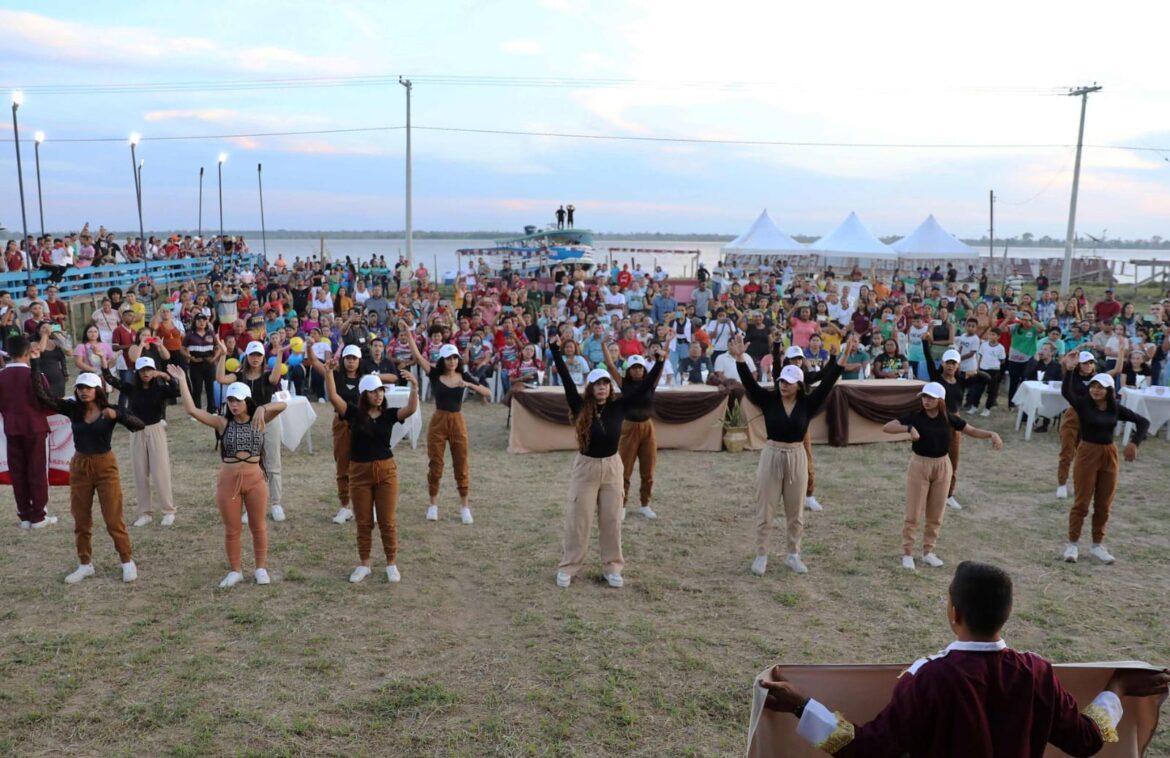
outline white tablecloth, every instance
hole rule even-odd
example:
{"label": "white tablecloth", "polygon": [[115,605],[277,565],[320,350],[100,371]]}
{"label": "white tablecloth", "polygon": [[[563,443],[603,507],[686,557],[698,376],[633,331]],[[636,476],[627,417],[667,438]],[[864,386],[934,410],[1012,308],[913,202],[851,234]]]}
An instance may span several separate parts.
{"label": "white tablecloth", "polygon": [[1024,439],[1030,439],[1035,422],[1038,417],[1055,419],[1069,406],[1063,397],[1059,386],[1053,387],[1047,383],[1033,380],[1022,382],[1012,400],[1017,407],[1018,413],[1015,427],[1018,432],[1025,415],[1028,419]]}
{"label": "white tablecloth", "polygon": [[[1155,436],[1162,427],[1166,425],[1167,439],[1170,439],[1170,390],[1164,387],[1156,387],[1143,390],[1127,388],[1121,389],[1122,405],[1150,420],[1149,436]],[[1128,444],[1135,425],[1127,423],[1123,433],[1123,444]]]}
{"label": "white tablecloth", "polygon": [[307,440],[309,452],[313,453],[311,437],[308,433],[318,416],[307,397],[301,396],[293,396],[288,400],[286,409],[280,414],[281,426],[281,439],[284,447],[291,451],[295,451],[303,439]]}

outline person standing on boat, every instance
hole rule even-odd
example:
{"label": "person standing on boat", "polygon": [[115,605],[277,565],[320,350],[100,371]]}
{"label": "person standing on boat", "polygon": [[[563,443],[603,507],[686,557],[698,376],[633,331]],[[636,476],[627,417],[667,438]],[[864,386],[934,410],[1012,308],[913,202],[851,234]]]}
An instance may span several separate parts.
{"label": "person standing on boat", "polygon": [[574,228],[574,218],[575,208],[573,204],[569,204],[565,206],[566,218],[566,223],[568,228]]}
{"label": "person standing on boat", "polygon": [[559,206],[555,213],[557,225],[557,229],[563,229],[565,224],[565,218],[566,214],[564,206]]}

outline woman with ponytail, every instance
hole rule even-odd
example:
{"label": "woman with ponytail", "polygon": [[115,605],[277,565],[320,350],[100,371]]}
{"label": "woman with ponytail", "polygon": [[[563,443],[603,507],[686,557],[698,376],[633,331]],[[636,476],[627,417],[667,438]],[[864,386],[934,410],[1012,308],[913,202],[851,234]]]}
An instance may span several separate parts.
{"label": "woman with ponytail", "polygon": [[245,510],[251,513],[248,523],[252,536],[255,564],[255,582],[261,585],[270,584],[270,578],[266,569],[267,537],[264,513],[268,498],[268,485],[263,464],[265,445],[264,431],[266,422],[274,418],[286,408],[285,403],[275,402],[257,406],[248,385],[239,381],[226,388],[226,415],[211,413],[196,406],[184,373],[180,367],[172,365],[167,370],[179,387],[184,408],[191,417],[215,430],[222,463],[217,478],[215,496],[225,531],[225,545],[230,571],[220,583],[220,588],[231,588],[242,580],[241,564],[242,560],[240,538]]}
{"label": "woman with ponytail", "polygon": [[624,468],[618,449],[625,417],[631,407],[636,407],[656,385],[665,363],[660,360],[651,368],[642,382],[621,397],[615,397],[612,379],[605,369],[594,369],[587,376],[584,392],[578,390],[561,355],[559,337],[554,336],[549,339],[555,365],[563,385],[576,435],[579,451],[573,462],[566,505],[563,556],[556,575],[557,585],[563,588],[570,586],[572,578],[580,569],[586,555],[593,521],[597,519],[604,576],[611,587],[622,587],[621,511],[624,495]]}

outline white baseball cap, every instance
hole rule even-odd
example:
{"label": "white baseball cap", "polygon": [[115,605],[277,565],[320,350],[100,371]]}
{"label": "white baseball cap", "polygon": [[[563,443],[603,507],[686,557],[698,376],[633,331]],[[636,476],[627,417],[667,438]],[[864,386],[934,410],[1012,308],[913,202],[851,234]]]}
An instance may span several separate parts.
{"label": "white baseball cap", "polygon": [[941,399],[945,398],[945,390],[941,383],[934,382],[930,382],[923,387],[919,394],[928,396],[937,399]]}
{"label": "white baseball cap", "polygon": [[590,371],[586,378],[586,384],[591,384],[599,380],[611,381],[611,377],[606,369],[597,368]]}
{"label": "white baseball cap", "polygon": [[98,388],[102,386],[102,380],[97,374],[90,372],[86,372],[78,375],[75,381],[75,386],[83,386],[93,388]]}
{"label": "white baseball cap", "polygon": [[359,392],[364,393],[374,391],[383,387],[382,379],[378,375],[372,374],[368,375],[362,376],[359,382]]}
{"label": "white baseball cap", "polygon": [[640,366],[644,369],[649,369],[650,365],[648,361],[643,356],[635,354],[629,357],[626,362],[626,369],[628,370],[634,366]]}
{"label": "white baseball cap", "polygon": [[780,374],[780,381],[792,384],[799,383],[804,381],[804,373],[800,368],[792,365],[782,367]]}
{"label": "white baseball cap", "polygon": [[240,400],[250,399],[252,396],[251,390],[247,384],[240,382],[234,382],[228,386],[225,395],[226,398]]}
{"label": "white baseball cap", "polygon": [[445,344],[440,347],[439,354],[440,358],[443,359],[450,357],[459,355],[459,351],[456,345],[450,344]]}
{"label": "white baseball cap", "polygon": [[257,354],[263,356],[266,352],[264,344],[258,341],[251,341],[247,346],[245,350],[245,356],[253,354]]}
{"label": "white baseball cap", "polygon": [[1115,386],[1113,377],[1109,374],[1105,373],[1098,373],[1091,378],[1090,383],[1095,383],[1112,390]]}
{"label": "white baseball cap", "polygon": [[959,362],[961,361],[961,354],[957,350],[951,349],[947,349],[942,356],[942,362],[945,363],[950,361]]}
{"label": "white baseball cap", "polygon": [[361,358],[361,351],[359,347],[355,345],[346,345],[342,351],[341,356],[342,358],[353,357]]}
{"label": "white baseball cap", "polygon": [[1092,362],[1096,361],[1094,354],[1088,351],[1081,351],[1078,356],[1078,363]]}
{"label": "white baseball cap", "polygon": [[153,359],[146,356],[144,356],[137,359],[135,363],[135,370],[137,371],[146,368],[155,369],[156,365]]}
{"label": "white baseball cap", "polygon": [[802,348],[795,346],[791,346],[785,350],[784,356],[786,359],[805,358]]}

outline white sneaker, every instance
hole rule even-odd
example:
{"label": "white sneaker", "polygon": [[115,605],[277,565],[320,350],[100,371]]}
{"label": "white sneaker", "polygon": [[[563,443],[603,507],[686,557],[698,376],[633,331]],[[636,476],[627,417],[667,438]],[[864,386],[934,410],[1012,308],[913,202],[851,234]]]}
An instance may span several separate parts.
{"label": "white sneaker", "polygon": [[245,525],[249,524],[249,516],[246,509],[242,511],[241,523]]}
{"label": "white sneaker", "polygon": [[349,507],[341,507],[337,513],[332,519],[333,523],[338,524],[344,524],[354,518],[354,512]]}
{"label": "white sneaker", "polygon": [[627,509],[624,505],[621,509],[621,521],[623,522],[626,520],[627,516]]}
{"label": "white sneaker", "polygon": [[122,578],[124,583],[134,582],[138,577],[137,567],[133,560],[122,564]]}
{"label": "white sneaker", "polygon": [[1059,485],[1056,491],[1056,497],[1059,499],[1067,499],[1068,495],[1068,490],[1067,485]]}
{"label": "white sneaker", "polygon": [[387,566],[386,571],[388,582],[397,583],[401,581],[401,576],[397,566],[392,564]]}
{"label": "white sneaker", "polygon": [[989,417],[991,414],[991,410],[987,408],[985,408],[978,414],[982,417]]}
{"label": "white sneaker", "polygon": [[799,554],[789,554],[785,560],[785,564],[793,571],[798,574],[806,574],[808,570],[801,560]]}
{"label": "white sneaker", "polygon": [[912,556],[904,555],[901,560],[902,568],[910,570],[915,570],[916,568],[915,563]]}
{"label": "white sneaker", "polygon": [[943,566],[944,562],[940,559],[939,559],[935,553],[931,552],[929,553],[925,553],[922,557],[922,562],[931,567],[937,568]]}
{"label": "white sneaker", "polygon": [[31,522],[23,519],[20,523],[20,528],[26,530],[31,528]]}
{"label": "white sneaker", "polygon": [[271,519],[276,522],[285,522],[286,516],[282,506],[278,504],[276,504],[271,507]]}
{"label": "white sneaker", "polygon": [[236,571],[230,571],[219,584],[219,588],[230,588],[242,581],[243,577],[241,573]]}
{"label": "white sneaker", "polygon": [[265,568],[257,568],[254,573],[254,577],[256,585],[267,585],[271,583],[271,580],[269,575]]}
{"label": "white sneaker", "polygon": [[815,496],[810,495],[806,497],[804,505],[807,510],[815,512],[823,511],[823,506],[818,502]]}
{"label": "white sneaker", "polygon": [[175,521],[175,513],[168,513],[163,515],[161,522],[161,526],[173,526]]}
{"label": "white sneaker", "polygon": [[471,511],[469,507],[463,507],[460,512],[461,518],[462,523],[466,525],[470,525],[474,523],[473,517]]}
{"label": "white sneaker", "polygon": [[360,582],[372,574],[371,569],[360,565],[354,569],[349,578],[350,583],[356,583]]}
{"label": "white sneaker", "polygon": [[317,404],[323,404],[325,403],[325,399],[323,398],[319,398],[317,402],[319,403]]}
{"label": "white sneaker", "polygon": [[65,577],[65,583],[74,584],[81,582],[83,579],[94,576],[95,570],[92,564],[80,564],[77,569]]}
{"label": "white sneaker", "polygon": [[757,555],[752,564],[751,569],[752,573],[761,576],[765,575],[768,561],[768,555]]}
{"label": "white sneaker", "polygon": [[558,587],[567,588],[570,586],[572,577],[567,573],[558,571],[556,574],[556,583]]}
{"label": "white sneaker", "polygon": [[54,516],[49,516],[47,515],[42,521],[31,524],[31,529],[41,529],[49,526],[54,525],[58,522],[58,518]]}
{"label": "white sneaker", "polygon": [[977,409],[978,410],[976,406],[970,406],[965,409],[965,413],[970,414],[968,415],[977,413]]}
{"label": "white sneaker", "polygon": [[153,519],[152,515],[142,515],[137,518],[133,524],[134,527],[142,527],[152,523]]}
{"label": "white sneaker", "polygon": [[1115,559],[1102,544],[1097,543],[1091,546],[1090,553],[1093,557],[1105,564],[1111,564],[1115,562]]}
{"label": "white sneaker", "polygon": [[604,576],[610,587],[617,588],[622,588],[624,583],[622,576],[617,573],[605,573]]}
{"label": "white sneaker", "polygon": [[1078,545],[1074,543],[1068,543],[1064,551],[1062,558],[1063,561],[1071,563],[1075,563],[1078,561],[1079,553]]}
{"label": "white sneaker", "polygon": [[946,506],[954,510],[962,510],[962,506],[953,496],[947,498],[946,502]]}
{"label": "white sneaker", "polygon": [[439,521],[439,513],[437,505],[432,505],[428,507],[426,513],[426,520],[431,521]]}
{"label": "white sneaker", "polygon": [[656,519],[657,515],[655,511],[654,512],[650,506],[643,506],[639,508],[639,514],[648,519]]}

